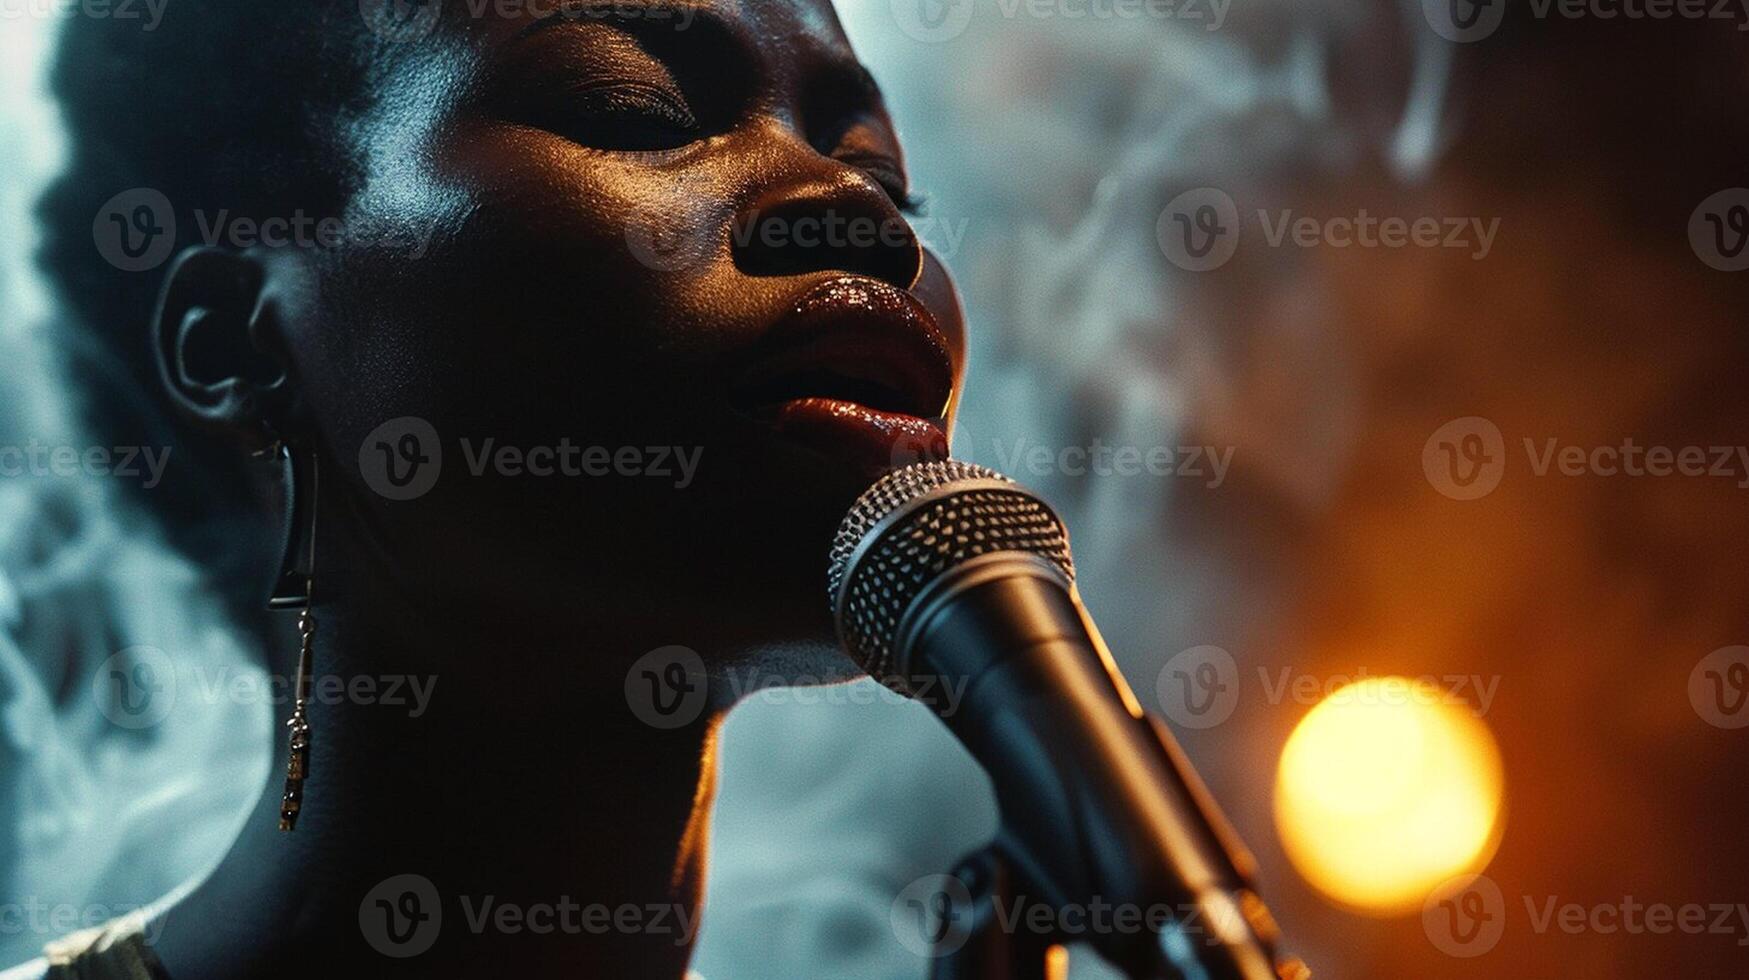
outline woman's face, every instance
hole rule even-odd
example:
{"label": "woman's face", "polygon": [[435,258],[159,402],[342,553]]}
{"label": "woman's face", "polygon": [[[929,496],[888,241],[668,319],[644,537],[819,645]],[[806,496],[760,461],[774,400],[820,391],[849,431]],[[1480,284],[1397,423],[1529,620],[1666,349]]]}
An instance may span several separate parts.
{"label": "woman's face", "polygon": [[294,290],[285,332],[297,386],[341,478],[329,481],[401,584],[436,599],[466,599],[583,621],[595,613],[672,624],[671,642],[714,648],[829,638],[824,569],[832,530],[856,494],[890,464],[943,455],[965,349],[962,316],[946,270],[922,249],[901,215],[907,179],[894,127],[826,0],[650,6],[624,1],[555,11],[556,2],[449,4],[429,35],[392,46],[372,103],[350,133],[360,186],[345,217],[346,245],[300,268],[317,288]]}

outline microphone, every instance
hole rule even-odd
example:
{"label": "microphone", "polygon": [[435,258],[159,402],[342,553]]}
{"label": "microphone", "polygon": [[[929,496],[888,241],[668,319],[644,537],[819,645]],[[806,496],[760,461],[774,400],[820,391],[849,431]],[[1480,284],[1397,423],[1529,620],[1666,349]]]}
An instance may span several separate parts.
{"label": "microphone", "polygon": [[[992,469],[950,460],[919,463],[890,472],[862,494],[841,523],[830,555],[829,592],[841,641],[854,660],[876,679],[929,705],[990,775],[1003,819],[997,846],[1020,878],[1056,908],[1096,905],[1133,910],[1161,928],[1104,929],[1085,938],[1113,965],[1142,980],[1302,980],[1311,974],[1296,958],[1275,962],[1275,924],[1251,884],[1254,863],[1161,722],[1143,713],[1078,599],[1066,528],[1042,499]],[[943,690],[962,690],[958,704],[932,695]]]}

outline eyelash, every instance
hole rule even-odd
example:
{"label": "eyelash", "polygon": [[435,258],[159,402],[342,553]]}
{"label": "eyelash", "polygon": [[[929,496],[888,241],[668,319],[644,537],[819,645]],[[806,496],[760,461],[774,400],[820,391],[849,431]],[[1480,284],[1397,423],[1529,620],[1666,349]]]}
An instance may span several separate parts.
{"label": "eyelash", "polygon": [[638,116],[653,117],[681,132],[695,131],[699,125],[690,107],[658,86],[622,81],[610,86],[588,87],[573,91],[573,97],[580,103],[583,114],[608,119],[618,116]]}
{"label": "eyelash", "polygon": [[[597,124],[610,124],[622,115],[656,117],[679,133],[694,133],[700,126],[690,107],[660,87],[621,81],[613,85],[601,87],[584,86],[571,92],[571,97],[586,104],[582,114]],[[882,155],[850,153],[838,157],[843,163],[860,168],[884,190],[900,212],[911,217],[923,216],[928,204],[926,195],[908,190],[903,174],[896,162]]]}
{"label": "eyelash", "polygon": [[907,190],[902,173],[894,162],[884,157],[853,154],[847,154],[838,158],[843,162],[860,169],[881,186],[901,212],[910,216],[921,216],[927,205],[926,196]]}

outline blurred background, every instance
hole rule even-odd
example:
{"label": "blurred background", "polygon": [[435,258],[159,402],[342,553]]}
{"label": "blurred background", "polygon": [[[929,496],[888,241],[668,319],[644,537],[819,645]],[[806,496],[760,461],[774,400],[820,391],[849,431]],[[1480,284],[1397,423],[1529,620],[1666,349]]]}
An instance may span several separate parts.
{"label": "blurred background", "polygon": [[[887,91],[928,209],[917,227],[959,277],[974,337],[958,456],[1006,470],[1056,502],[1074,532],[1081,590],[1142,702],[1165,716],[1261,862],[1263,891],[1295,950],[1323,977],[1749,976],[1749,703],[1749,301],[1749,9],[1719,5],[1356,0],[841,0],[846,30]],[[271,718],[265,706],[179,711],[145,741],[114,730],[84,695],[128,616],[216,665],[255,669],[196,579],[99,481],[0,479],[0,903],[148,902],[218,857],[265,769]],[[704,941],[693,966],[702,978],[923,978],[930,965],[895,934],[894,896],[983,844],[997,824],[986,778],[926,711],[865,690],[749,701],[727,723]],[[0,22],[0,445],[77,431],[28,212],[63,151],[41,72],[58,20],[22,4]],[[48,938],[0,915],[0,967],[30,958]],[[1104,975],[1089,955],[1073,956],[1073,976]]]}

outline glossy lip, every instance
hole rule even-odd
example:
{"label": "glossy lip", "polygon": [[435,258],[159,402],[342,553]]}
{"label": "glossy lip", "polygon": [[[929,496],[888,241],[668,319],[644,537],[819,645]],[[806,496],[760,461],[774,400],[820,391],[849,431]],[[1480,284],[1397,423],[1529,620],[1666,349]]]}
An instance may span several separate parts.
{"label": "glossy lip", "polygon": [[861,276],[842,276],[814,286],[748,351],[747,366],[733,386],[734,401],[743,412],[770,423],[780,434],[851,462],[871,476],[914,459],[946,457],[945,419],[956,373],[949,347],[933,315],[916,297],[887,283]]}
{"label": "glossy lip", "polygon": [[879,411],[937,420],[945,414],[955,372],[949,348],[932,314],[913,295],[878,280],[846,275],[823,283],[808,291],[748,352],[749,365],[732,386],[737,403],[746,409],[779,405],[798,399],[823,398],[861,404]]}

